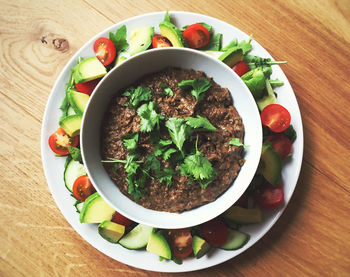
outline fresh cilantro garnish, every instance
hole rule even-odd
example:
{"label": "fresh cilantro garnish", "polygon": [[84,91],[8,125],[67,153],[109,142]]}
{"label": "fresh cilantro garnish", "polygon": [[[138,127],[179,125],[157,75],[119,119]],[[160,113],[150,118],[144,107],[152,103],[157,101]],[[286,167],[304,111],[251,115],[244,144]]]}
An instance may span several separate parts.
{"label": "fresh cilantro garnish", "polygon": [[119,52],[125,50],[129,47],[129,45],[127,41],[127,37],[126,32],[127,34],[126,26],[124,25],[117,30],[115,34],[114,35],[111,31],[109,34],[109,38],[114,44],[116,48],[117,52]]}
{"label": "fresh cilantro garnish", "polygon": [[202,93],[206,92],[210,87],[211,85],[209,80],[207,79],[201,79],[197,78],[193,80],[184,80],[178,83],[178,85],[181,89],[185,89],[192,88],[191,93],[192,95],[196,97],[197,100],[201,100],[203,95]]}
{"label": "fresh cilantro garnish", "polygon": [[177,150],[176,149],[171,147],[173,142],[171,141],[173,140],[162,140],[162,139],[158,141],[158,143],[154,145],[154,155],[157,156],[163,155],[164,160],[168,160],[173,153],[177,152]]}
{"label": "fresh cilantro garnish", "polygon": [[248,148],[248,146],[243,144],[240,140],[239,138],[233,138],[227,143],[231,145],[240,147],[241,146],[244,148]]}
{"label": "fresh cilantro garnish", "polygon": [[174,143],[184,156],[183,149],[183,145],[187,137],[188,132],[189,130],[188,126],[185,122],[185,119],[176,117],[172,117],[167,120],[165,124]]}
{"label": "fresh cilantro garnish", "polygon": [[160,181],[161,182],[165,182],[167,186],[170,186],[172,183],[172,179],[173,175],[177,172],[175,170],[165,167],[164,166],[163,170],[158,172],[156,176]]}
{"label": "fresh cilantro garnish", "polygon": [[188,156],[184,159],[184,163],[179,166],[181,173],[186,176],[190,178],[191,182],[193,180],[198,181],[204,190],[207,186],[207,185],[211,183],[216,173],[209,160],[199,151],[197,147],[198,138],[197,136],[196,145],[196,153]]}
{"label": "fresh cilantro garnish", "polygon": [[164,118],[164,117],[156,112],[155,107],[155,102],[151,101],[153,102],[146,103],[139,107],[137,111],[138,114],[141,118],[140,127],[140,131],[143,132],[151,132],[154,128],[156,125],[158,130],[159,128],[159,121]]}
{"label": "fresh cilantro garnish", "polygon": [[163,95],[166,96],[171,97],[175,94],[174,93],[172,90],[167,84],[162,83],[161,82],[160,87],[163,88]]}
{"label": "fresh cilantro garnish", "polygon": [[137,149],[137,145],[139,137],[139,134],[137,133],[132,133],[134,134],[130,134],[123,136],[123,144],[127,151],[132,152],[133,152]]}
{"label": "fresh cilantro garnish", "polygon": [[208,131],[215,131],[216,129],[210,122],[209,120],[204,117],[197,115],[197,117],[186,117],[187,124],[193,128]]}
{"label": "fresh cilantro garnish", "polygon": [[82,162],[82,158],[80,149],[76,147],[73,147],[68,145],[68,149],[71,156],[73,160],[77,161]]}
{"label": "fresh cilantro garnish", "polygon": [[123,94],[123,95],[128,97],[129,98],[129,102],[124,105],[128,106],[133,109],[136,109],[142,101],[147,101],[151,99],[151,91],[149,87],[143,88],[145,87],[138,86],[136,89],[132,87],[127,89]]}

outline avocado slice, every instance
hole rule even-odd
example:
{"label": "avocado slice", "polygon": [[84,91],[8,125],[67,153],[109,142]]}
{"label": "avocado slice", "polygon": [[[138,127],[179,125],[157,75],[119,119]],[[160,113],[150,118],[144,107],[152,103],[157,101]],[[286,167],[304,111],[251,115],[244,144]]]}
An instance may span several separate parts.
{"label": "avocado slice", "polygon": [[203,239],[200,237],[196,235],[194,235],[192,244],[193,252],[196,258],[198,259],[205,255],[210,249],[211,248],[209,243],[208,243]]}
{"label": "avocado slice", "polygon": [[97,192],[95,192],[95,193],[89,196],[85,201],[82,210],[80,214],[80,222],[83,223],[100,223],[106,220],[111,220],[112,217],[115,211],[112,207],[109,206]]}
{"label": "avocado slice", "polygon": [[238,206],[232,206],[227,210],[223,213],[224,220],[225,219],[230,220],[234,222],[243,224],[256,223],[262,222],[263,218],[262,217],[262,212],[260,209],[256,208],[251,208],[249,209]]}
{"label": "avocado slice", "polygon": [[76,114],[83,114],[84,111],[86,106],[89,99],[89,95],[77,91],[72,89],[70,89],[67,94],[70,105],[74,110]]}
{"label": "avocado slice", "polygon": [[265,81],[266,83],[266,87],[267,95],[263,96],[261,99],[257,99],[256,102],[260,111],[261,111],[267,106],[271,104],[277,103],[277,99],[270,83],[268,79],[266,77]]}
{"label": "avocado slice", "polygon": [[270,143],[263,143],[261,157],[260,162],[258,168],[258,172],[263,175],[266,180],[273,185],[277,185],[281,177],[282,165],[282,160],[280,156],[272,147]]}
{"label": "avocado slice", "polygon": [[141,28],[137,28],[132,30],[130,35],[129,42],[129,50],[130,56],[132,56],[140,52],[144,51],[148,49],[152,42],[152,38],[154,33],[154,27],[143,27]]}
{"label": "avocado slice", "polygon": [[150,252],[158,255],[166,259],[171,259],[171,250],[169,245],[162,233],[163,232],[160,231],[156,232],[152,232],[150,235],[146,250]]}
{"label": "avocado slice", "polygon": [[89,81],[95,79],[100,78],[107,74],[107,70],[106,69],[103,65],[97,58],[98,57],[90,57],[83,60],[79,63],[73,69],[73,77],[75,82],[77,83],[81,83]]}
{"label": "avocado slice", "polygon": [[98,225],[98,231],[101,236],[108,241],[112,243],[117,243],[122,236],[124,235],[125,231],[125,226],[116,223],[108,220],[106,220],[104,221]]}
{"label": "avocado slice", "polygon": [[166,21],[164,21],[159,24],[159,26],[160,32],[162,36],[166,37],[171,43],[173,47],[184,47],[184,45],[183,40],[184,40],[181,32],[180,29],[170,22]]}
{"label": "avocado slice", "polygon": [[220,60],[230,67],[232,68],[236,63],[243,60],[243,50],[239,47],[233,47],[226,50],[220,57],[219,55],[219,60]]}
{"label": "avocado slice", "polygon": [[80,131],[82,119],[82,115],[74,114],[76,115],[72,115],[66,116],[59,120],[59,124],[70,137],[72,137],[80,134]]}

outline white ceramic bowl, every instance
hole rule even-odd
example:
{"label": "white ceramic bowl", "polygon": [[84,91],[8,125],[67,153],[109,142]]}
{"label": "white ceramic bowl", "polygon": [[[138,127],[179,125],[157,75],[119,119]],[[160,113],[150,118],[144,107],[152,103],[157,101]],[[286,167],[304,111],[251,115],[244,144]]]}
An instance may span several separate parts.
{"label": "white ceramic bowl", "polygon": [[[203,223],[217,216],[222,213],[238,200],[250,183],[256,171],[260,158],[262,142],[262,131],[259,113],[255,102],[250,92],[242,80],[230,68],[220,61],[201,52],[186,48],[177,48],[173,47],[149,50],[131,57],[110,71],[101,81],[90,98],[83,117],[81,132],[81,146],[83,161],[89,176],[98,193],[116,210],[125,216],[139,223],[155,227],[168,229],[189,227]],[[235,107],[242,118],[245,129],[245,135],[244,144],[249,146],[245,151],[244,159],[246,160],[232,186],[215,201],[194,209],[180,213],[162,212],[144,208],[123,195],[107,174],[101,162],[100,145],[100,134],[102,120],[112,97],[120,90],[131,85],[144,75],[158,71],[168,66],[199,70],[204,72],[218,84],[229,89],[234,102]]]}

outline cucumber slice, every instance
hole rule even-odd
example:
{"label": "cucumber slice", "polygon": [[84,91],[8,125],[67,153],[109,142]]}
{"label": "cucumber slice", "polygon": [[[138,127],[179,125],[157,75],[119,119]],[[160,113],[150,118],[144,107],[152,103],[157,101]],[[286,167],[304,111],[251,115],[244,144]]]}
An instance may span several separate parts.
{"label": "cucumber slice", "polygon": [[64,173],[64,179],[65,185],[70,192],[72,192],[72,188],[74,183],[77,178],[83,175],[86,175],[86,171],[84,167],[81,163],[77,161],[71,160],[67,165],[65,170]]}
{"label": "cucumber slice", "polygon": [[236,230],[230,229],[229,228],[229,233],[227,241],[224,245],[220,247],[221,249],[228,250],[234,250],[238,249],[242,247],[249,241],[250,237],[248,234]]}
{"label": "cucumber slice", "polygon": [[139,224],[122,238],[119,242],[119,244],[128,249],[140,249],[147,246],[148,241],[151,233],[153,232],[154,228],[152,227],[141,224]]}

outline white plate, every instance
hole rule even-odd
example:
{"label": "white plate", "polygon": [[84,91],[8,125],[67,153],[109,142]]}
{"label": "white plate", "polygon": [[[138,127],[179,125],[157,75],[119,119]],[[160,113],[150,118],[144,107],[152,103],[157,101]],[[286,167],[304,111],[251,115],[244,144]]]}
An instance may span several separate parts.
{"label": "white plate", "polygon": [[[125,264],[142,269],[163,272],[184,272],[207,268],[226,261],[238,255],[253,245],[269,230],[282,214],[294,191],[299,176],[303,153],[303,133],[301,116],[296,98],[288,80],[279,66],[273,66],[273,73],[272,78],[278,78],[285,82],[284,86],[276,89],[278,96],[278,102],[290,111],[292,118],[292,123],[297,133],[297,138],[293,145],[293,157],[284,165],[282,173],[282,182],[285,192],[285,203],[278,208],[264,213],[264,223],[244,226],[241,230],[250,234],[251,238],[243,248],[233,251],[227,251],[214,249],[211,254],[205,256],[200,259],[191,258],[184,260],[183,265],[178,265],[171,261],[159,261],[157,256],[146,251],[136,251],[128,250],[118,245],[111,244],[99,236],[96,224],[80,224],[78,215],[73,205],[75,201],[70,195],[64,184],[63,177],[65,158],[55,157],[48,145],[48,138],[58,127],[58,121],[61,114],[59,107],[64,97],[65,86],[69,78],[70,69],[76,65],[78,57],[86,57],[93,56],[93,42],[99,37],[103,36],[108,37],[109,32],[113,32],[125,23],[128,31],[138,27],[149,26],[155,26],[155,32],[159,32],[157,25],[164,19],[165,12],[155,12],[157,13],[146,14],[128,19],[112,26],[95,36],[90,40],[72,57],[63,70],[54,85],[45,110],[42,128],[41,146],[43,167],[51,193],[59,208],[69,223],[85,240],[98,250],[116,260]],[[184,12],[169,12],[173,22],[180,27],[198,22],[204,22],[213,26],[214,32],[223,33],[223,46],[235,38],[239,40],[247,40],[249,36],[233,26],[214,18],[199,14]],[[251,54],[272,58],[266,50],[256,41],[252,41],[253,50]]]}

